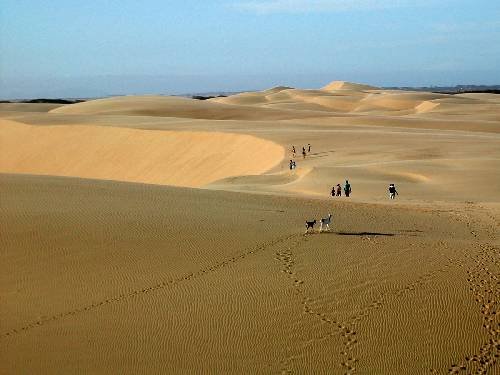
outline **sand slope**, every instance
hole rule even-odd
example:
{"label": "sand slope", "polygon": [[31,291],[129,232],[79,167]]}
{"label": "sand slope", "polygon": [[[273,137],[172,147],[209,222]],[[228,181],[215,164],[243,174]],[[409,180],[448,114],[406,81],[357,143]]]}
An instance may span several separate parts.
{"label": "sand slope", "polygon": [[91,115],[121,115],[154,116],[188,118],[199,119],[226,120],[230,119],[245,120],[280,119],[284,119],[313,117],[323,115],[312,111],[306,111],[299,113],[292,111],[264,108],[256,109],[245,105],[229,106],[221,103],[176,97],[150,96],[123,96],[96,100],[63,106],[49,111],[54,114]]}
{"label": "sand slope", "polygon": [[36,127],[5,120],[0,127],[0,172],[9,173],[25,173],[93,178],[182,186],[199,187],[219,179],[231,176],[263,173],[280,162],[284,154],[283,148],[275,143],[247,135],[223,133],[149,131],[109,127],[76,126]]}
{"label": "sand slope", "polygon": [[[362,373],[401,374],[446,373],[458,364],[472,373],[479,370],[499,371],[492,363],[499,350],[490,342],[498,339],[498,317],[485,301],[499,298],[491,275],[498,275],[499,248],[492,244],[491,224],[473,219],[479,207],[469,206],[470,215],[462,216],[460,207],[446,211],[329,202],[76,179],[2,175],[0,182],[2,230],[9,235],[1,237],[2,255],[0,283],[2,328],[0,333],[2,373],[222,373]],[[336,217],[330,234],[302,236],[299,229],[304,218],[321,216],[332,210]]]}

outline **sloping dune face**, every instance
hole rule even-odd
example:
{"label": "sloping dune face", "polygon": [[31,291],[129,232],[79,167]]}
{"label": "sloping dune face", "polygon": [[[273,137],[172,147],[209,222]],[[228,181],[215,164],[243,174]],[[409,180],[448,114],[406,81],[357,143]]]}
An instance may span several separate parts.
{"label": "sloping dune face", "polygon": [[327,85],[322,88],[322,90],[373,90],[377,90],[378,88],[373,86],[356,83],[349,82],[343,81],[333,81]]}
{"label": "sloping dune face", "polygon": [[222,120],[270,120],[289,119],[309,117],[315,117],[322,114],[304,111],[300,112],[281,109],[255,107],[247,104],[257,104],[261,101],[258,97],[251,96],[241,103],[228,103],[212,101],[204,101],[178,97],[154,96],[133,96],[115,97],[68,105],[54,109],[50,112],[56,114],[79,115],[118,115],[141,116],[171,117],[195,119]]}
{"label": "sloping dune face", "polygon": [[4,120],[0,129],[0,172],[64,176],[171,185],[189,187],[200,187],[220,179],[232,176],[260,174],[268,170],[281,161],[285,153],[282,147],[272,142],[248,135],[212,132],[157,131],[95,126],[52,126],[42,127],[26,125]]}

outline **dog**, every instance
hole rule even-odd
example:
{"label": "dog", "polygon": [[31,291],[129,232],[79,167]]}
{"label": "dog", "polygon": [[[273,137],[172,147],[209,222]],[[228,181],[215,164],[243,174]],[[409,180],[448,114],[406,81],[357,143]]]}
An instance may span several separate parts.
{"label": "dog", "polygon": [[320,221],[320,232],[323,231],[323,227],[325,226],[326,230],[329,230],[329,225],[331,222],[332,218],[332,214],[328,214],[330,215],[326,218],[321,218]]}
{"label": "dog", "polygon": [[305,224],[306,229],[305,233],[308,233],[310,227],[314,232],[314,225],[318,222],[315,220],[311,221],[306,221]]}

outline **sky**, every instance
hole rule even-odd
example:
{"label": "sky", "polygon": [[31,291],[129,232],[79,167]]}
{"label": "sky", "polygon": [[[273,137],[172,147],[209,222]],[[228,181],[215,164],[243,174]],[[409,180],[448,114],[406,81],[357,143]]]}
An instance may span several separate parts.
{"label": "sky", "polygon": [[318,88],[334,80],[344,80],[380,86],[442,86],[462,84],[500,84],[500,0],[185,0],[181,1],[165,0],[3,0],[0,4],[0,99],[55,97],[93,97],[124,94],[172,94],[256,90],[282,85],[304,88]]}

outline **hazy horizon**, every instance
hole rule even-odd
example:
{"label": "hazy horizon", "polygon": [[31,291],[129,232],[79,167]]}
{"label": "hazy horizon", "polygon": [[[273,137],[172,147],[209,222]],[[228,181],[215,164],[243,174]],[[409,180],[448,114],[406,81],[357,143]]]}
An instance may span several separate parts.
{"label": "hazy horizon", "polygon": [[61,1],[37,2],[6,0],[0,10],[0,99],[75,97],[95,97],[126,94],[182,94],[186,93],[257,90],[282,85],[304,88],[318,88],[333,80],[345,80],[379,86],[454,86],[460,84],[500,85],[500,45],[500,5],[486,1],[386,0],[380,1],[310,0],[229,1],[217,0],[202,2],[186,0],[182,4],[153,0],[140,4],[131,0],[105,2],[90,1],[76,5]]}

